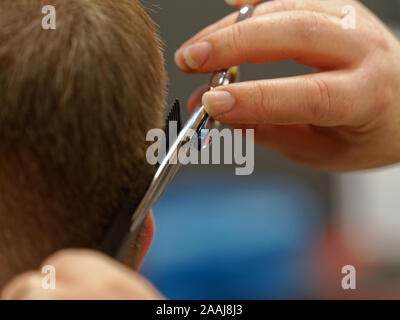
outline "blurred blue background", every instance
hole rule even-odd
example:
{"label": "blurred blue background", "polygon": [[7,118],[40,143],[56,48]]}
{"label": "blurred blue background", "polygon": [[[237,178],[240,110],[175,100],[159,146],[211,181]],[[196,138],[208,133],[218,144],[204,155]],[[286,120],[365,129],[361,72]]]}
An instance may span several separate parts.
{"label": "blurred blue background", "polygon": [[304,289],[311,288],[313,266],[309,264],[308,255],[319,237],[322,205],[315,193],[298,182],[272,175],[264,174],[242,177],[232,175],[234,170],[210,170],[200,175],[192,174],[186,170],[182,171],[154,208],[156,227],[155,239],[141,271],[169,298],[176,299],[264,299],[304,297],[307,293]]}

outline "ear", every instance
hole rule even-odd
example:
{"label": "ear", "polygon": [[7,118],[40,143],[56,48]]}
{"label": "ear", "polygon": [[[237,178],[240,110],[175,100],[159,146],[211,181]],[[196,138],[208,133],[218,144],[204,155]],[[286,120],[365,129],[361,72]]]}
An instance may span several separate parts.
{"label": "ear", "polygon": [[154,235],[154,216],[153,218],[152,210],[150,210],[148,214],[144,223],[144,231],[142,243],[141,250],[139,257],[138,269],[139,269],[151,245]]}

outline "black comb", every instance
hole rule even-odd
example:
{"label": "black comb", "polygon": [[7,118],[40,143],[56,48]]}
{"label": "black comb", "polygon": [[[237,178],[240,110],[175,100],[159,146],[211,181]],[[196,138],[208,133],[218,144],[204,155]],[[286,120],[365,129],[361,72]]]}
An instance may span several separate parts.
{"label": "black comb", "polygon": [[180,107],[180,103],[178,99],[175,99],[175,101],[166,119],[165,129],[166,139],[167,152],[168,152],[170,144],[169,137],[169,121],[173,121],[177,122],[177,130],[178,134],[182,129],[181,116]]}
{"label": "black comb", "polygon": [[[135,210],[137,205],[135,201],[132,202],[132,199],[136,199],[136,196],[128,193],[126,197],[120,206],[114,219],[99,248],[99,250],[117,259],[121,244],[125,242],[125,237],[131,233],[129,229],[132,223],[132,215]],[[166,119],[165,130],[167,145],[167,153],[169,148],[169,121],[176,121],[178,134],[182,130],[180,108],[180,104],[178,99],[176,99]]]}

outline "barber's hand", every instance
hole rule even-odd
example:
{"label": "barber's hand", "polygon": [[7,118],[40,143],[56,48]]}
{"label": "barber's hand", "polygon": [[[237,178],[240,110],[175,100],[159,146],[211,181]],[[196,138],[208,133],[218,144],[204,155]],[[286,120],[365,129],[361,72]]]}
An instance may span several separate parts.
{"label": "barber's hand", "polygon": [[39,271],[32,271],[21,275],[12,280],[3,290],[1,297],[3,299],[34,300],[66,300],[75,299],[79,300],[120,299],[126,300],[137,299],[143,300],[152,299],[163,299],[160,293],[147,281],[141,276],[104,255],[94,251],[84,250],[65,250],[57,253],[46,260],[42,265],[50,265],[54,267],[56,271],[56,286],[55,290],[43,288],[42,281],[45,276]]}
{"label": "barber's hand", "polygon": [[[244,63],[262,63],[290,59],[314,69],[316,73],[303,76],[239,83],[217,88],[203,96],[203,102],[209,114],[216,119],[239,128],[255,128],[256,140],[277,150],[295,160],[316,168],[342,171],[377,167],[400,162],[400,43],[390,31],[369,11],[358,2],[350,0],[323,1],[317,0],[282,0],[266,2],[258,6],[253,18],[234,25],[237,13],[231,15],[204,30],[183,45],[176,53],[176,63],[182,71],[189,73],[208,73]],[[345,29],[349,11],[341,11],[348,5],[355,7],[356,29]],[[197,93],[190,100],[190,108],[200,102],[201,94]],[[236,1],[244,4],[251,1]]]}

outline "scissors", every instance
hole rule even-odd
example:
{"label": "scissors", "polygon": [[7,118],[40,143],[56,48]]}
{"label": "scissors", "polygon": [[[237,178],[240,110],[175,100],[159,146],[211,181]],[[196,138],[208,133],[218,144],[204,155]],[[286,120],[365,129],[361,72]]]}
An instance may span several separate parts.
{"label": "scissors", "polygon": [[[128,201],[121,209],[100,248],[100,250],[121,261],[124,258],[132,243],[136,238],[141,227],[148,213],[176,174],[180,167],[179,161],[176,161],[180,150],[188,144],[194,143],[195,139],[201,137],[199,147],[201,148],[206,146],[207,136],[203,133],[212,125],[213,121],[207,113],[204,106],[200,106],[191,116],[180,132],[157,169],[153,178],[145,194],[136,209],[131,206]],[[235,82],[237,80],[238,68],[234,67],[220,71],[213,74],[210,81],[208,90]],[[236,22],[237,23],[249,18],[253,15],[255,5],[245,5],[240,10]],[[133,215],[130,214],[135,210]]]}

